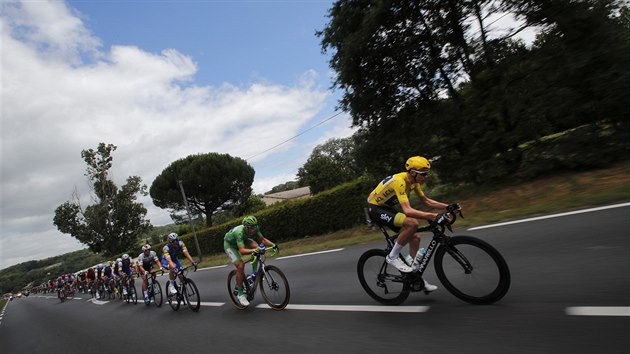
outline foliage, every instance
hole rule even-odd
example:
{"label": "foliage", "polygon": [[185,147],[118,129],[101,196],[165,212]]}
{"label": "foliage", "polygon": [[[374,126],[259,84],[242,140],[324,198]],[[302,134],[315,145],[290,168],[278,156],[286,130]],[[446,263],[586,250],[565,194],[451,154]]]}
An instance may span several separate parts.
{"label": "foliage", "polygon": [[88,166],[86,174],[91,185],[96,203],[83,209],[76,194],[74,201],[67,201],[56,208],[53,223],[62,233],[66,233],[76,238],[94,252],[103,252],[110,255],[122,253],[136,244],[139,236],[150,228],[150,224],[145,218],[147,210],[141,203],[136,202],[138,194],[146,195],[146,185],[142,185],[141,178],[137,176],[128,177],[127,183],[119,189],[108,176],[108,172],[112,165],[113,158],[112,154],[116,149],[116,145],[100,143],[97,150],[90,149],[82,151],[81,155]]}
{"label": "foliage", "polygon": [[[561,133],[583,125],[604,127],[615,132],[629,131],[630,89],[628,18],[620,15],[628,12],[616,0],[511,1],[410,1],[342,0],[335,3],[329,13],[330,23],[318,34],[322,39],[322,49],[333,53],[329,64],[337,72],[335,87],[345,91],[339,105],[352,114],[354,124],[363,128],[360,133],[365,143],[357,147],[356,160],[374,176],[383,176],[398,170],[407,157],[419,154],[432,158],[444,181],[458,183],[470,181],[481,184],[507,178],[522,172],[537,157],[520,147],[551,134]],[[525,21],[523,26],[505,34],[492,33],[490,17],[501,16],[508,12]],[[511,37],[527,26],[540,26],[541,32],[533,46],[529,47]],[[568,140],[561,139],[556,142],[569,144],[564,150],[588,155],[597,151],[594,144],[570,144]],[[607,149],[616,151],[615,158],[628,148],[629,142],[619,138]],[[551,164],[550,170],[561,165]]]}
{"label": "foliage", "polygon": [[323,191],[357,178],[361,173],[361,169],[357,164],[354,155],[354,149],[355,147],[353,139],[351,138],[333,138],[322,144],[315,147],[307,161],[298,171],[298,179],[300,185],[309,186],[312,193],[316,194]]}
{"label": "foliage", "polygon": [[189,205],[195,215],[201,214],[205,216],[207,226],[211,226],[213,213],[223,210],[229,210],[248,201],[252,192],[251,186],[254,178],[255,171],[244,159],[233,157],[228,154],[208,153],[189,156],[171,163],[153,182],[149,192],[154,204],[158,207],[172,209],[174,213],[184,211],[185,207],[179,183],[181,181]]}
{"label": "foliage", "polygon": [[[364,178],[360,178],[355,180],[321,193],[311,198],[278,203],[259,212],[254,214],[259,221],[263,235],[275,242],[280,242],[308,236],[320,235],[329,232],[358,225],[365,222],[365,215],[364,210],[366,197],[377,182]],[[229,229],[242,223],[240,217],[215,226],[196,231],[201,250],[203,254],[223,252],[223,237]],[[188,234],[181,237],[187,244],[194,244],[192,235]],[[192,255],[197,255],[196,247],[188,247]],[[165,243],[161,243],[155,247],[161,247]],[[341,210],[345,212],[331,212]]]}
{"label": "foliage", "polygon": [[34,286],[40,285],[48,280],[61,274],[74,272],[95,265],[107,259],[100,254],[96,254],[86,249],[40,260],[34,260],[22,263],[0,270],[0,293],[12,292],[16,292],[29,285]]}

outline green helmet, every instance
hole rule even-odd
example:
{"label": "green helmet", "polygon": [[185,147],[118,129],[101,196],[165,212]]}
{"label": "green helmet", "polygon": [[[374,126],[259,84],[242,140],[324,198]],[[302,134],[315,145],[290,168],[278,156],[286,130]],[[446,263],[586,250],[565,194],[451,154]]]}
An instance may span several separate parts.
{"label": "green helmet", "polygon": [[245,226],[257,226],[258,222],[255,216],[247,216],[242,220],[242,224]]}

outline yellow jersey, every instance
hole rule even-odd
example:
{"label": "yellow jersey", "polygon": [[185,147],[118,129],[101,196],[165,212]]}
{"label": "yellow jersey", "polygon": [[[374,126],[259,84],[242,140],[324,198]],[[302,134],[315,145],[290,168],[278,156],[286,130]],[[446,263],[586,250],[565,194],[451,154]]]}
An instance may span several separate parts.
{"label": "yellow jersey", "polygon": [[399,203],[409,202],[409,194],[412,189],[419,197],[424,197],[423,186],[419,183],[413,183],[409,180],[407,172],[401,172],[387,177],[381,181],[373,191],[369,195],[367,200],[369,204],[380,206],[393,206]]}

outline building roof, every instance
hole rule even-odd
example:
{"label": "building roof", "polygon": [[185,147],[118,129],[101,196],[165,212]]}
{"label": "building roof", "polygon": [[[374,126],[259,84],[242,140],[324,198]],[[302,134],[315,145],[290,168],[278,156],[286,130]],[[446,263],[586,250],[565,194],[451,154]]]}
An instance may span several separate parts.
{"label": "building roof", "polygon": [[276,193],[268,194],[262,196],[263,201],[268,205],[281,201],[286,200],[296,199],[305,197],[310,196],[310,187],[304,187],[295,189]]}

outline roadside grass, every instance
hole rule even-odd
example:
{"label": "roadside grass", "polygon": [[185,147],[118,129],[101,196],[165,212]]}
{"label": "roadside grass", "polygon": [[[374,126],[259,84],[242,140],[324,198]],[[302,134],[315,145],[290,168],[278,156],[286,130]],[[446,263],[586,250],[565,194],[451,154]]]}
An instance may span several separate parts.
{"label": "roadside grass", "polygon": [[3,299],[5,298],[0,298],[0,310],[2,310],[7,302],[9,300]]}
{"label": "roadside grass", "polygon": [[[630,201],[630,160],[605,169],[566,173],[543,178],[521,184],[488,186],[481,188],[472,188],[452,194],[461,197],[441,201],[447,202],[458,201],[462,206],[465,218],[457,221],[456,227],[469,227],[528,217]],[[298,240],[280,243],[280,256],[286,256],[334,249],[381,240],[383,237],[379,230],[370,229],[366,224],[356,227],[319,236],[308,236]],[[205,267],[229,264],[228,259],[224,253],[204,255],[200,266]],[[273,241],[273,235],[266,235]]]}

